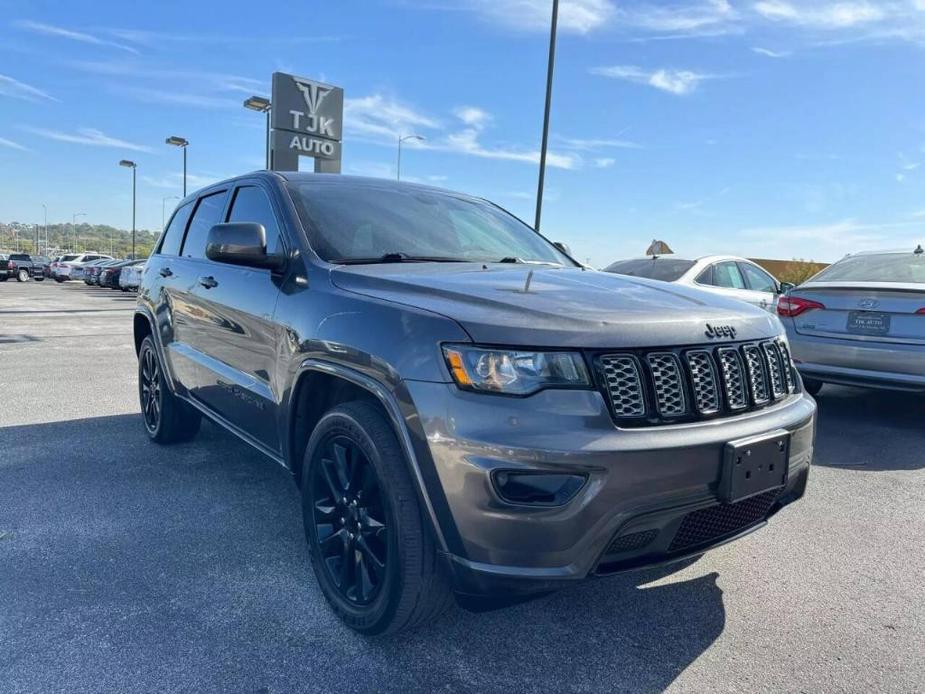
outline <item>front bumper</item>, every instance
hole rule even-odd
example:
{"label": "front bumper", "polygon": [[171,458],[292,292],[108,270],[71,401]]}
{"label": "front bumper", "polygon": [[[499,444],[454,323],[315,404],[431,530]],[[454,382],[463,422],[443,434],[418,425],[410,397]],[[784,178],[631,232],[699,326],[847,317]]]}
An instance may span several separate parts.
{"label": "front bumper", "polygon": [[[550,390],[522,399],[466,393],[449,384],[406,382],[435,472],[445,497],[448,518],[438,518],[444,536],[457,539],[446,556],[458,591],[477,595],[544,591],[571,580],[671,561],[699,553],[761,526],[768,517],[803,494],[813,453],[815,402],[802,393],[767,408],[734,417],[704,422],[618,430],[599,392]],[[782,429],[791,433],[788,481],[785,486],[744,519],[749,522],[721,526],[732,529],[692,544],[673,542],[688,517],[698,512],[729,514],[738,510],[719,506],[718,489],[724,445],[728,442]],[[571,472],[589,477],[583,488],[566,505],[555,507],[517,505],[502,501],[491,482],[491,473],[500,470]],[[636,540],[613,543],[633,534]]]}

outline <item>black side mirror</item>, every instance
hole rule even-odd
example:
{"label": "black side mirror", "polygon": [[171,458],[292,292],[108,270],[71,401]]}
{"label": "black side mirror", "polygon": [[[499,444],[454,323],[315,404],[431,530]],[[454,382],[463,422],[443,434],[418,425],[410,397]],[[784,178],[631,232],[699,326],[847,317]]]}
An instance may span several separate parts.
{"label": "black side mirror", "polygon": [[208,232],[206,246],[206,257],[211,260],[228,264],[274,270],[280,270],[286,262],[282,256],[268,255],[266,247],[266,231],[262,224],[247,222],[232,222],[213,225]]}
{"label": "black side mirror", "polygon": [[568,245],[562,242],[557,241],[552,243],[556,248],[571,258],[572,254],[570,249]]}
{"label": "black side mirror", "polygon": [[797,286],[792,283],[786,282],[781,282],[780,285],[779,293],[783,295],[783,294],[787,294]]}

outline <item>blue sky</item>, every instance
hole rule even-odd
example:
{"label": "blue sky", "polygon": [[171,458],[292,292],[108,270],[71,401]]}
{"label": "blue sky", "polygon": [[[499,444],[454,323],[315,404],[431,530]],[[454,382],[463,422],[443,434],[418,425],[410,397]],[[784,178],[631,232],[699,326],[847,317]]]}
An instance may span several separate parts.
{"label": "blue sky", "polygon": [[[226,2],[0,1],[0,221],[42,222],[42,202],[48,205],[50,221],[69,221],[74,212],[86,212],[88,221],[130,227],[130,172],[116,163],[129,157],[139,164],[139,228],[159,228],[164,197],[180,194],[180,151],[163,144],[169,134],[189,138],[191,187],[263,166],[263,118],[240,105],[252,93],[268,95],[271,72],[288,71],[345,87],[344,173],[393,177],[397,133],[420,133],[424,144],[406,143],[402,177],[488,197],[532,221],[545,80],[550,0],[348,0],[278,4]],[[595,265],[642,253],[652,238],[664,239],[679,253],[729,252],[754,256],[834,260],[850,250],[925,242],[925,0],[815,2],[804,0],[641,2],[562,0],[543,232],[570,244],[578,257]]]}

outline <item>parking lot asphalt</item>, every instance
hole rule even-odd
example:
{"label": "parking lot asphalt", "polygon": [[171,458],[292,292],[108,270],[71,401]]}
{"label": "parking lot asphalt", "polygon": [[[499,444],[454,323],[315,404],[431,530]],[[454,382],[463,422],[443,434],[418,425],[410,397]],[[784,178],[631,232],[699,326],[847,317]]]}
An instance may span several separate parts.
{"label": "parking lot asphalt", "polygon": [[298,493],[286,471],[210,423],[192,443],[164,449],[147,441],[138,413],[131,321],[134,296],[111,290],[48,282],[0,283],[0,692],[110,692],[647,691],[925,691],[925,397],[829,387],[821,392],[816,464],[807,497],[774,518],[767,528],[676,570],[648,571],[583,582],[542,599],[478,615],[455,608],[431,626],[392,638],[361,638],[341,625],[327,608],[312,575],[302,534]]}

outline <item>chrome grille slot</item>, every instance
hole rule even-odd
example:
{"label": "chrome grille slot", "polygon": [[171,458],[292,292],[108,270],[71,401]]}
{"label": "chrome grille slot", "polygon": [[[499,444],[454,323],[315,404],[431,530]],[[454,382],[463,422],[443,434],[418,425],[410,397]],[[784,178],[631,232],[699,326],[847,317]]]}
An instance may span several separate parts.
{"label": "chrome grille slot", "polygon": [[607,355],[600,358],[601,369],[604,377],[615,417],[640,417],[646,414],[642,382],[638,360],[633,355]]}
{"label": "chrome grille slot", "polygon": [[754,344],[743,345],[742,350],[744,355],[749,386],[753,403],[757,405],[766,404],[770,399],[766,369],[765,363],[758,346]]}
{"label": "chrome grille slot", "polygon": [[668,352],[657,352],[648,354],[647,359],[652,376],[657,408],[660,415],[664,417],[676,417],[684,415],[687,411],[686,401],[681,373],[680,362],[675,354]]}
{"label": "chrome grille slot", "polygon": [[687,353],[687,361],[689,370],[694,401],[694,405],[700,414],[714,414],[720,410],[720,400],[719,387],[715,365],[708,351],[692,351]]}
{"label": "chrome grille slot", "polygon": [[742,361],[738,352],[733,348],[720,348],[718,351],[721,368],[724,390],[728,407],[733,410],[740,410],[748,407],[748,396],[745,384]]}
{"label": "chrome grille slot", "polygon": [[766,357],[769,368],[769,379],[772,396],[777,399],[787,394],[788,390],[784,375],[784,367],[781,360],[781,356],[776,342],[763,342],[762,348]]}
{"label": "chrome grille slot", "polygon": [[777,342],[778,350],[779,350],[784,368],[783,372],[788,393],[795,392],[795,384],[793,376],[793,365],[788,346],[784,340],[779,339]]}

